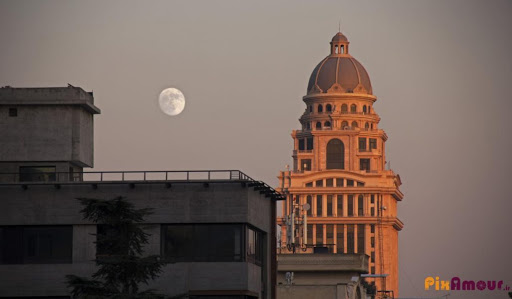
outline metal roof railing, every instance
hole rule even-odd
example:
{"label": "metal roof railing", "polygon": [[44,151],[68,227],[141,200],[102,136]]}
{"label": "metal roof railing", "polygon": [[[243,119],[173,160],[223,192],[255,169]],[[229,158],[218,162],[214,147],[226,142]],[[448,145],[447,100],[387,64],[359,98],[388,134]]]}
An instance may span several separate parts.
{"label": "metal roof railing", "polygon": [[276,200],[284,200],[284,196],[262,181],[255,180],[240,170],[184,170],[182,171],[101,171],[79,172],[28,172],[6,173],[0,173],[0,185],[20,185],[25,189],[30,185],[39,185],[52,184],[58,186],[72,184],[89,184],[114,183],[123,182],[133,184],[142,182],[151,183],[169,183],[173,182],[200,183],[210,183],[236,181],[247,183],[248,187],[253,187],[262,194]]}

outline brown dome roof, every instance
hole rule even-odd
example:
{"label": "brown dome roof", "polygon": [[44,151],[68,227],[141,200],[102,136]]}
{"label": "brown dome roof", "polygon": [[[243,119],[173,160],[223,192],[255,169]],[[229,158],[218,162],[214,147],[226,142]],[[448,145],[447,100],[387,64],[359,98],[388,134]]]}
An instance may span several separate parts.
{"label": "brown dome roof", "polygon": [[322,60],[314,69],[310,77],[307,90],[307,94],[318,93],[353,93],[372,94],[372,89],[370,79],[364,67],[354,58],[348,52],[348,39],[341,33],[337,33],[333,38],[331,42],[331,54]]}

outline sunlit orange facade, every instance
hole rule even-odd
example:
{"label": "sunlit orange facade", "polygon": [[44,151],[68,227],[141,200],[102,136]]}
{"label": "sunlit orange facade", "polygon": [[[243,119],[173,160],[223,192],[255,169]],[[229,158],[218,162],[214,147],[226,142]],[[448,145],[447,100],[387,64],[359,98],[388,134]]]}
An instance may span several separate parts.
{"label": "sunlit orange facade", "polygon": [[[388,138],[385,132],[378,126],[380,119],[373,106],[377,99],[373,94],[370,79],[364,67],[349,54],[349,42],[343,34],[337,33],[330,42],[330,54],[317,65],[310,77],[307,93],[303,98],[307,108],[300,118],[301,129],[292,131],[294,142],[292,169],[279,173],[280,191],[288,197],[283,203],[283,215],[277,220],[281,228],[281,253],[323,252],[338,253],[364,253],[370,257],[369,274],[389,274],[386,279],[370,278],[367,282],[375,282],[378,290],[392,290],[398,298],[398,233],[404,226],[397,216],[397,204],[404,198],[399,188],[401,181],[399,175],[389,169],[385,156],[385,143]],[[307,222],[306,229],[296,227],[295,250],[291,249],[287,241],[286,217],[293,211],[306,214]],[[297,210],[299,206],[308,210]]]}

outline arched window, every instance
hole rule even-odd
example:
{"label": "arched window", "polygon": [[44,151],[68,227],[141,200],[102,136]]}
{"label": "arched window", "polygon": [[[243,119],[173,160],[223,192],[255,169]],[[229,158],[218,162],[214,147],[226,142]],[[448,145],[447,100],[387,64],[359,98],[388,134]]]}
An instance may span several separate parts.
{"label": "arched window", "polygon": [[365,129],[369,129],[369,124],[367,121],[365,124]]}
{"label": "arched window", "polygon": [[329,121],[325,121],[324,123],[324,127],[331,127],[331,123]]}
{"label": "arched window", "polygon": [[351,113],[353,113],[357,112],[357,106],[354,104],[352,104],[350,108]]}
{"label": "arched window", "polygon": [[341,44],[339,53],[342,54],[344,53],[344,46],[342,45]]}
{"label": "arched window", "polygon": [[329,169],[344,169],[344,145],[342,141],[338,139],[335,138],[330,140],[327,145],[326,152],[326,168]]}
{"label": "arched window", "polygon": [[341,128],[344,129],[348,128],[348,122],[347,121],[343,121],[341,125]]}
{"label": "arched window", "polygon": [[365,115],[367,111],[367,107],[365,104],[363,107],[363,112]]}
{"label": "arched window", "polygon": [[323,106],[322,105],[318,105],[318,113],[322,113],[323,111]]}
{"label": "arched window", "polygon": [[313,108],[312,105],[309,105],[309,112],[313,112]]}
{"label": "arched window", "polygon": [[321,122],[317,122],[316,125],[316,129],[321,129],[322,127],[322,126]]}
{"label": "arched window", "polygon": [[326,107],[326,111],[328,112],[332,112],[332,108],[331,104],[327,104]]}
{"label": "arched window", "polygon": [[358,126],[357,122],[355,121],[352,122],[352,127],[355,128],[359,127]]}
{"label": "arched window", "polygon": [[335,45],[335,54],[339,53],[338,52],[338,47],[339,46]]}
{"label": "arched window", "polygon": [[311,129],[311,125],[308,121],[308,123],[306,123],[306,129],[309,130]]}
{"label": "arched window", "polygon": [[348,108],[346,104],[344,104],[341,106],[341,110],[342,114],[346,114],[348,112]]}

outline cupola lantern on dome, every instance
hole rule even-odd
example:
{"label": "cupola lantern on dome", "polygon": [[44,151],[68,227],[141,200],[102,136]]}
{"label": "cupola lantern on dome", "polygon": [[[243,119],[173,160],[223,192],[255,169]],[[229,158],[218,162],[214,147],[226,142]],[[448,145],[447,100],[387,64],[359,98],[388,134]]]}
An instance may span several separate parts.
{"label": "cupola lantern on dome", "polygon": [[365,94],[372,95],[372,89],[369,76],[365,69],[355,58],[350,55],[348,50],[349,42],[346,36],[339,32],[331,39],[330,55],[323,59],[314,69],[310,77],[307,90],[307,94],[328,93],[346,93]]}

